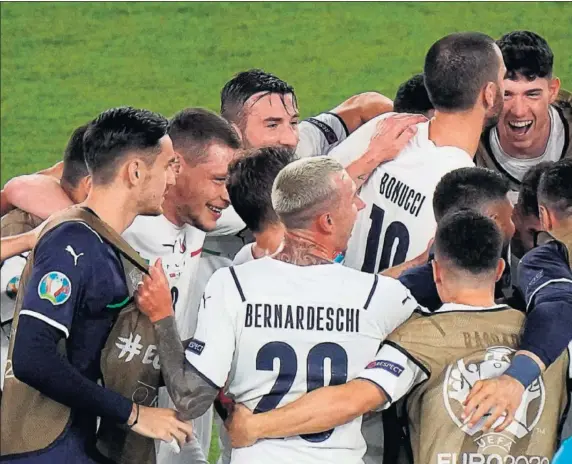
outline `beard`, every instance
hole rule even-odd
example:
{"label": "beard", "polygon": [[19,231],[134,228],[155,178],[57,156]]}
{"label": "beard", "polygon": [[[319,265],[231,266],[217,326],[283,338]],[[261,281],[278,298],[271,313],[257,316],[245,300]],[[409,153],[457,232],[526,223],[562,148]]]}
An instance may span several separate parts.
{"label": "beard", "polygon": [[497,91],[494,99],[493,104],[487,111],[485,116],[485,120],[484,124],[485,128],[489,128],[497,125],[498,121],[503,109],[504,102],[504,98],[500,90],[500,87],[497,87]]}

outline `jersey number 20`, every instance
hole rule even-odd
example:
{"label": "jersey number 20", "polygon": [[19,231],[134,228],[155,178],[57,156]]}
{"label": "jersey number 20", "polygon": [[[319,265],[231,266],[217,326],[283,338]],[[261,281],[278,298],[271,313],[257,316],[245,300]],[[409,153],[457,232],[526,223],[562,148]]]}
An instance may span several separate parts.
{"label": "jersey number 20", "polygon": [[[367,243],[365,251],[364,260],[361,271],[371,273],[377,273],[396,265],[401,264],[405,261],[409,247],[410,237],[407,229],[405,225],[398,221],[393,222],[387,227],[383,242],[383,247],[379,266],[376,272],[375,266],[385,211],[381,208],[374,204],[370,216],[372,223],[367,238]],[[391,263],[391,253],[396,239],[397,245],[393,261]]]}
{"label": "jersey number 20", "polygon": [[[254,411],[255,414],[265,412],[277,407],[281,400],[288,392],[292,386],[298,369],[298,361],[296,353],[290,344],[282,342],[271,342],[264,345],[258,352],[256,359],[256,370],[273,371],[274,359],[279,359],[280,366],[278,376],[270,392],[262,397]],[[337,385],[344,384],[347,379],[348,361],[347,354],[343,347],[335,343],[325,342],[316,345],[309,351],[306,364],[307,392],[311,391],[324,386],[324,363],[326,359],[330,359],[331,368],[330,385]],[[320,433],[301,435],[303,439],[314,443],[326,441],[334,433],[333,429]]]}

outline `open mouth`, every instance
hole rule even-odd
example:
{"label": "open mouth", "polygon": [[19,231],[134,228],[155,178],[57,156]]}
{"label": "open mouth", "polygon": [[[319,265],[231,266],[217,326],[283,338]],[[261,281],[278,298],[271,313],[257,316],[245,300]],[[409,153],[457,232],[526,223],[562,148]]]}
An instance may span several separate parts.
{"label": "open mouth", "polygon": [[516,135],[524,135],[528,132],[534,122],[531,120],[526,120],[524,121],[509,121],[508,124],[508,128],[509,126],[511,132]]}
{"label": "open mouth", "polygon": [[207,208],[216,215],[219,216],[222,214],[222,208],[218,208],[211,205],[207,205]]}

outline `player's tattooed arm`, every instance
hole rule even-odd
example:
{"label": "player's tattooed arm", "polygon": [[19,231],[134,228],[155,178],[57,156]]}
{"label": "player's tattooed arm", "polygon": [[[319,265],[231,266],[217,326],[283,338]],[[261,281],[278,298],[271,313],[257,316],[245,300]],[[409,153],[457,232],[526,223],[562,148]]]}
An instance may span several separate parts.
{"label": "player's tattooed arm", "polygon": [[199,417],[206,412],[219,392],[211,384],[204,380],[185,358],[183,343],[180,341],[174,317],[170,316],[159,321],[154,324],[155,331],[158,339],[158,351],[161,364],[161,371],[168,391],[179,413],[180,419],[187,420]]}
{"label": "player's tattooed arm", "polygon": [[256,440],[264,438],[279,438],[311,433],[319,433],[344,424],[369,411],[378,408],[387,400],[382,390],[369,380],[356,379],[344,385],[320,388],[305,395],[284,407],[253,415],[245,406],[237,405],[230,418],[225,424],[231,437],[233,448],[253,445]]}
{"label": "player's tattooed arm", "polygon": [[154,265],[149,267],[149,275],[144,276],[142,283],[138,287],[134,296],[139,310],[146,314],[154,325],[157,341],[157,346],[163,378],[168,391],[179,413],[180,418],[184,420],[193,419],[200,416],[206,412],[216,397],[218,390],[201,376],[186,359],[183,344],[180,339],[173,312],[171,294],[168,281],[163,270],[162,263],[159,258]]}
{"label": "player's tattooed arm", "polygon": [[371,140],[365,153],[346,167],[346,170],[355,183],[358,190],[365,183],[374,170],[381,164],[395,159],[408,142],[415,134],[417,129],[416,124],[425,121],[425,117],[420,115],[398,114],[380,120],[377,124],[375,133]]}
{"label": "player's tattooed arm", "polygon": [[284,262],[301,266],[305,266],[321,264],[328,264],[332,262],[332,259],[328,258],[327,254],[321,246],[315,242],[299,234],[286,233],[282,250],[274,258]]}

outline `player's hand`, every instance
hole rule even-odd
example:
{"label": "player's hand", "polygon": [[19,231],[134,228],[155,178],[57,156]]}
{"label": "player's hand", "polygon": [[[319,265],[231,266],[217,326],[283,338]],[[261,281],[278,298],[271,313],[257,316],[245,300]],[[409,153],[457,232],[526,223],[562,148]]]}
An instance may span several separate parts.
{"label": "player's hand", "polygon": [[171,293],[168,281],[163,269],[160,257],[153,265],[149,267],[149,275],[144,275],[142,282],[139,283],[134,295],[135,301],[139,310],[148,316],[152,323],[173,315],[172,300]]}
{"label": "player's hand", "polygon": [[256,436],[254,424],[254,414],[246,407],[239,404],[235,404],[232,413],[225,423],[233,448],[239,448],[253,445],[259,437]]}
{"label": "player's hand", "polygon": [[395,159],[400,152],[416,133],[417,129],[416,125],[427,120],[426,116],[403,113],[390,116],[379,121],[376,127],[376,131],[369,144],[367,152],[376,158],[377,165]]}
{"label": "player's hand", "polygon": [[[171,409],[139,406],[139,417],[137,423],[131,429],[139,434],[150,438],[162,440],[169,443],[176,439],[180,447],[191,440],[193,432],[192,426],[190,422],[184,422],[177,419],[176,411]],[[136,405],[127,424],[131,424],[135,421],[136,413]]]}
{"label": "player's hand", "polygon": [[513,420],[516,412],[521,402],[524,391],[524,387],[518,380],[506,375],[501,375],[500,377],[484,380],[477,381],[471,391],[464,403],[465,407],[462,419],[464,420],[469,419],[469,427],[474,427],[481,419],[486,414],[490,411],[490,415],[483,425],[482,430],[489,430],[505,412],[506,416],[503,422],[495,428],[495,432],[502,432]]}

